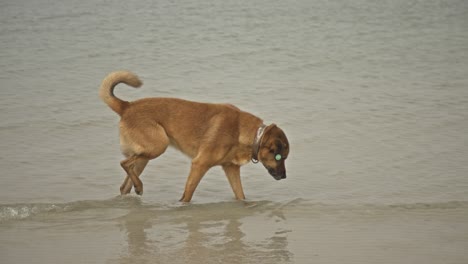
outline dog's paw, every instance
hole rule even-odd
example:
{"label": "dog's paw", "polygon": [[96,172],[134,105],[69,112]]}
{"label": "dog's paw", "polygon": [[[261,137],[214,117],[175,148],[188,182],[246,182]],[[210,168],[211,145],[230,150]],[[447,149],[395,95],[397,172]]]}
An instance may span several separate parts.
{"label": "dog's paw", "polygon": [[179,202],[184,202],[185,194],[179,199]]}
{"label": "dog's paw", "polygon": [[143,194],[143,188],[135,188],[135,193],[138,195],[142,196]]}
{"label": "dog's paw", "polygon": [[185,191],[183,195],[179,200],[179,202],[181,202],[183,204],[189,204],[191,200],[191,198],[189,199],[187,195],[186,196]]}
{"label": "dog's paw", "polygon": [[123,187],[121,187],[120,190],[121,195],[126,195],[130,193],[131,189],[130,187],[130,189],[126,189]]}

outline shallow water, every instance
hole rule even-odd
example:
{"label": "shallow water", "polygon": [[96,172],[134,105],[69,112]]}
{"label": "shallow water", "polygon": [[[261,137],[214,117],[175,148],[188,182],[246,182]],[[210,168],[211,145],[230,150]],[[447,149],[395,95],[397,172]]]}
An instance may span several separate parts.
{"label": "shallow water", "polygon": [[[279,203],[267,201],[249,202],[220,202],[184,205],[178,203],[164,204],[146,203],[134,195],[103,200],[92,200],[58,204],[39,204],[3,205],[0,209],[3,258],[15,263],[132,263],[136,261],[146,263],[359,263],[445,263],[461,263],[465,260],[466,236],[465,230],[468,217],[468,202],[452,202],[436,204],[364,205],[331,205],[314,203],[300,199]],[[14,211],[19,213],[13,216]]]}
{"label": "shallow water", "polygon": [[[467,202],[468,198],[468,30],[468,5],[466,1],[333,1],[203,1],[73,1],[17,0],[0,2],[0,166],[3,170],[0,197],[0,254],[6,262],[128,263],[135,258],[144,262],[169,263],[308,263],[311,257],[319,263],[442,263],[467,263],[463,249],[468,246]],[[276,183],[260,165],[246,165],[242,170],[244,189],[250,204],[236,203],[221,169],[215,167],[203,179],[190,206],[178,204],[191,161],[173,149],[149,164],[142,176],[145,187],[144,197],[114,198],[123,179],[118,142],[117,116],[98,99],[97,90],[106,73],[119,69],[131,69],[143,79],[145,85],[139,90],[118,86],[116,94],[127,101],[150,96],[168,96],[208,102],[229,102],[283,128],[291,142],[291,154],[287,161],[288,179]]]}

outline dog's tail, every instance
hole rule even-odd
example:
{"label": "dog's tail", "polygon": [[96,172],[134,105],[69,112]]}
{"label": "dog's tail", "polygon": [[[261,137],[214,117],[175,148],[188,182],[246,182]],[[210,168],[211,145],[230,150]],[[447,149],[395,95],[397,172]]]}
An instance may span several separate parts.
{"label": "dog's tail", "polygon": [[132,87],[137,88],[142,85],[142,81],[134,74],[128,71],[116,71],[118,72],[113,72],[106,76],[102,82],[99,91],[99,95],[102,100],[114,111],[118,114],[121,115],[129,103],[118,98],[114,96],[113,90],[114,92],[114,87],[120,83],[124,83]]}

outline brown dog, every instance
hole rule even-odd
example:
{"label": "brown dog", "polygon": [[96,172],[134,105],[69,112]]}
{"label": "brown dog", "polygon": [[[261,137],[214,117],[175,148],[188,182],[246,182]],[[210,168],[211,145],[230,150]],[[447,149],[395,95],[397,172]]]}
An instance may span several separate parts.
{"label": "brown dog", "polygon": [[266,126],[261,119],[230,104],[217,104],[201,103],[172,98],[146,98],[131,102],[124,101],[114,96],[113,91],[115,86],[121,82],[136,88],[143,84],[136,75],[126,71],[120,71],[109,74],[102,82],[99,93],[102,100],[114,111],[121,116],[120,125],[120,143],[122,152],[127,158],[120,163],[127,175],[120,188],[121,194],[128,194],[134,185],[137,194],[143,194],[143,185],[139,177],[149,160],[156,158],[165,152],[169,145],[173,146],[192,158],[191,170],[186,183],[184,194],[180,200],[184,202],[190,201],[196,188],[204,174],[213,166],[221,165],[227,177],[236,198],[240,200],[245,199],[240,176],[240,166],[246,164],[251,160],[255,163],[260,161],[274,178],[278,180],[286,178],[285,161],[289,153],[289,143],[283,131],[274,124]]}

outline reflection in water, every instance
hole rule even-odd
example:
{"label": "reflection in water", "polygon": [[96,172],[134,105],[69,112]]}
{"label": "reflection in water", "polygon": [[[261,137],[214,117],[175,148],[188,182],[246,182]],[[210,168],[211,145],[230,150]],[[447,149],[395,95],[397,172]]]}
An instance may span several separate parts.
{"label": "reflection in water", "polygon": [[[133,210],[121,219],[121,223],[126,235],[126,243],[119,259],[120,263],[150,262],[155,263],[292,263],[292,254],[288,250],[287,232],[284,228],[286,219],[279,208],[260,208],[266,205],[249,208],[240,203],[219,203],[206,205],[193,205],[167,209],[158,209],[141,207]],[[257,228],[259,224],[263,226],[259,232]]]}
{"label": "reflection in water", "polygon": [[133,263],[134,261],[138,261],[143,260],[156,252],[158,248],[153,246],[151,241],[148,238],[145,230],[146,230],[152,227],[150,221],[150,215],[144,213],[139,215],[140,210],[132,210],[129,214],[124,217],[124,231],[126,231],[128,246],[127,252],[122,252],[123,256],[122,255],[121,263]]}

